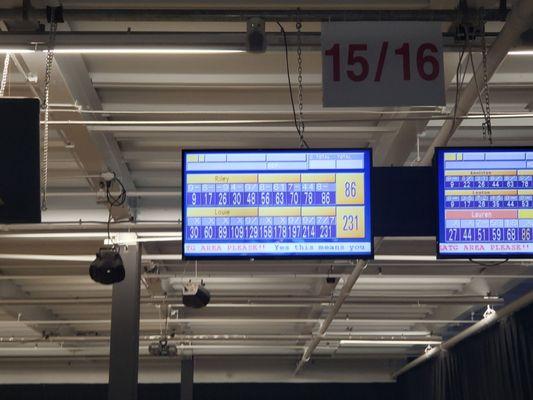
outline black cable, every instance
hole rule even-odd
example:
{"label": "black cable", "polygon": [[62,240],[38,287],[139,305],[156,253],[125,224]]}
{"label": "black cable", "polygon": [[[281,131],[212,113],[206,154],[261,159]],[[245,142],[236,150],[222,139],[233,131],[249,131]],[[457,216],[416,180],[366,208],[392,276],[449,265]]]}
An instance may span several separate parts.
{"label": "black cable", "polygon": [[[478,97],[478,98],[485,121],[489,120],[483,103],[483,102],[481,98],[481,92],[479,88],[477,77],[477,72],[474,63],[473,59],[473,55],[471,45],[469,41],[468,36],[466,36],[466,44],[468,51],[469,55],[468,57],[472,70],[474,80]],[[466,32],[466,27],[465,29],[465,34]]]}
{"label": "black cable", "polygon": [[[110,229],[111,222],[112,216],[112,207],[119,207],[125,204],[127,197],[127,192],[124,186],[115,173],[113,178],[105,183],[106,191],[106,197],[108,204],[108,209],[107,232],[108,240],[111,240]],[[112,194],[111,189],[114,183],[118,184],[120,188],[120,194],[116,197]]]}
{"label": "black cable", "polygon": [[[286,65],[286,69],[290,98],[293,114],[294,124],[300,140],[306,148],[310,147],[304,138],[303,133],[297,121],[297,117],[292,90],[292,85],[290,75],[289,57],[287,37],[286,32],[280,22],[276,20],[276,22],[279,27],[283,37],[284,43],[285,57]],[[304,126],[302,120],[302,129]]]}
{"label": "black cable", "polygon": [[[473,58],[472,50],[467,38],[468,51],[469,53],[469,58],[472,70],[478,98],[484,119],[482,126],[488,130],[489,140],[492,145],[492,130],[491,121],[488,108],[489,107],[485,108],[481,95],[482,93],[479,87],[477,77],[477,72],[474,65]],[[487,87],[484,87],[483,90],[487,90]]]}
{"label": "black cable", "polygon": [[461,66],[466,48],[466,42],[461,51],[456,70],[456,86],[455,103],[454,107],[453,120],[452,124],[454,129],[456,126],[457,112],[457,108],[460,97],[460,93],[462,85],[464,81],[464,78],[466,74],[466,69],[463,73],[463,77],[461,80]]}
{"label": "black cable", "polygon": [[[106,182],[106,195],[108,202],[111,206],[120,206],[124,204],[126,200],[126,190],[124,186],[118,177],[115,174],[111,181]],[[113,183],[117,183],[120,187],[120,194],[116,197],[112,195],[111,188]]]}
{"label": "black cable", "polygon": [[485,267],[489,267],[498,266],[506,263],[510,260],[508,258],[501,261],[499,261],[492,263],[487,263],[479,261],[475,261],[474,259],[469,259],[469,261],[477,265]]}

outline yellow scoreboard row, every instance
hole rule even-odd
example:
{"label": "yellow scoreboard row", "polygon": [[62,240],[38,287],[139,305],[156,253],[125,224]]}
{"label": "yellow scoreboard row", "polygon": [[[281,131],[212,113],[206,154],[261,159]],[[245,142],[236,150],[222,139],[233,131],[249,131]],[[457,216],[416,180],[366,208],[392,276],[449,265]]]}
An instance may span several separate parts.
{"label": "yellow scoreboard row", "polygon": [[345,207],[242,207],[220,208],[216,207],[202,208],[189,208],[187,212],[187,217],[278,217],[283,216],[290,217],[311,216],[320,217],[327,216],[336,217],[337,234],[336,238],[365,238],[365,233],[364,229],[365,223],[364,207],[360,206],[356,207],[343,206]]}
{"label": "yellow scoreboard row", "polygon": [[191,208],[188,209],[187,216],[192,217],[246,217],[269,216],[292,216],[296,217],[303,216],[336,216],[336,207],[322,207],[317,207],[213,207]]}
{"label": "yellow scoreboard row", "polygon": [[445,176],[518,176],[528,176],[533,175],[533,170],[530,169],[526,170],[445,170]]}
{"label": "yellow scoreboard row", "polygon": [[531,195],[533,195],[533,189],[497,189],[493,190],[489,189],[478,189],[474,190],[445,190],[445,196],[458,196],[477,195],[481,196],[485,195],[496,196],[500,195],[503,196]]}
{"label": "yellow scoreboard row", "polygon": [[521,219],[533,219],[533,210],[529,209],[521,209],[519,210],[518,211],[518,218]]}
{"label": "yellow scoreboard row", "polygon": [[360,205],[364,204],[364,173],[340,173],[310,174],[306,173],[298,174],[273,174],[192,174],[187,177],[187,184],[234,184],[273,183],[271,184],[282,183],[288,184],[295,183],[335,183],[336,204],[345,205]]}
{"label": "yellow scoreboard row", "polygon": [[361,173],[352,174],[348,173],[293,173],[254,173],[252,174],[190,174],[187,178],[187,183],[197,184],[208,183],[213,183],[220,184],[229,183],[233,184],[238,183],[244,184],[245,183],[334,183],[337,181],[349,179],[361,179],[362,184],[363,174]]}

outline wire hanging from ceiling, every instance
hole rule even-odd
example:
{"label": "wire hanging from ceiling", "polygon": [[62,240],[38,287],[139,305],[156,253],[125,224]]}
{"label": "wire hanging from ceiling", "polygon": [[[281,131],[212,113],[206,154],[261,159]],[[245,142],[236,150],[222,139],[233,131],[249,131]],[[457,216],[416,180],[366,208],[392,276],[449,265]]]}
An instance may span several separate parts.
{"label": "wire hanging from ceiling", "polygon": [[[474,64],[472,47],[465,27],[465,42],[468,52],[467,63],[470,63],[477,94],[484,121],[482,124],[483,138],[488,139],[490,144],[492,144],[492,128],[490,110],[490,99],[488,85],[487,60],[487,54],[485,35],[484,23],[482,20],[481,42],[482,40],[482,58],[483,80],[483,88],[480,89],[477,73],[477,71]],[[484,94],[484,99],[482,98],[482,94]]]}
{"label": "wire hanging from ceiling", "polygon": [[[287,35],[285,30],[281,23],[277,22],[283,37],[284,43],[285,57],[286,69],[288,85],[289,92],[293,115],[294,124],[300,141],[300,147],[310,148],[304,136],[303,111],[303,92],[300,87],[302,79],[301,78],[301,65],[299,67],[299,105],[300,116],[298,117],[297,115],[294,98],[292,90],[292,86],[290,74],[289,55],[288,48]],[[299,64],[301,64],[301,36],[299,33],[300,40],[299,38]],[[300,27],[301,29],[301,22]]]}
{"label": "wire hanging from ceiling", "polygon": [[482,57],[483,73],[485,104],[485,121],[482,126],[483,128],[483,136],[488,138],[490,144],[492,145],[493,141],[492,136],[492,130],[491,117],[490,104],[489,83],[487,63],[487,49],[485,37],[484,20],[483,22],[483,34],[481,39],[482,41]]}
{"label": "wire hanging from ceiling", "polygon": [[298,106],[299,112],[298,117],[298,121],[300,129],[300,148],[309,148],[309,147],[304,138],[305,126],[303,112],[303,71],[302,48],[302,23],[300,17],[299,9],[297,9],[297,18],[296,22],[297,38],[297,52],[298,74]]}
{"label": "wire hanging from ceiling", "polygon": [[462,48],[457,65],[456,72],[456,85],[455,102],[453,110],[452,125],[452,129],[455,129],[457,125],[457,109],[459,100],[461,96],[461,93],[468,66],[468,62],[463,71],[461,71],[461,67],[463,62],[464,55],[466,50],[466,41]]}
{"label": "wire hanging from ceiling", "polygon": [[6,53],[4,61],[4,65],[2,75],[0,87],[0,97],[4,97],[5,91],[7,84],[9,69],[10,59],[11,57],[9,53]]}
{"label": "wire hanging from ceiling", "polygon": [[[107,233],[107,237],[110,243],[111,241],[110,227],[112,218],[112,211],[113,207],[120,207],[126,203],[127,197],[127,193],[125,188],[123,184],[114,172],[113,177],[105,182],[106,197],[108,205]],[[120,190],[118,195],[113,195],[112,188],[113,184],[118,185]]]}
{"label": "wire hanging from ceiling", "polygon": [[57,29],[56,8],[51,8],[50,24],[50,28],[48,44],[48,49],[46,55],[45,77],[44,100],[42,107],[44,110],[44,121],[42,147],[41,183],[41,210],[43,211],[47,210],[47,197],[48,175],[49,136],[49,102],[50,94],[51,76],[54,57],[55,38]]}

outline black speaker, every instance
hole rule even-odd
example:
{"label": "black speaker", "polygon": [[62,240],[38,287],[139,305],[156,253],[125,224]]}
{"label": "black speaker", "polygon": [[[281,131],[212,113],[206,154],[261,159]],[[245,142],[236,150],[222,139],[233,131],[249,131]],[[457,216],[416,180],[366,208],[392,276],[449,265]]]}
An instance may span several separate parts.
{"label": "black speaker", "polygon": [[263,19],[257,18],[250,18],[247,23],[246,48],[248,52],[262,53],[266,51],[267,45],[267,40],[265,30],[265,23]]}
{"label": "black speaker", "polygon": [[205,287],[205,283],[197,284],[190,281],[183,287],[183,297],[182,295],[183,304],[187,307],[196,308],[200,308],[204,307],[209,303],[210,299],[210,293]]}
{"label": "black speaker", "polygon": [[96,282],[107,285],[117,283],[121,281],[125,278],[125,270],[121,256],[115,248],[101,248],[96,255],[96,259],[91,264],[89,270],[90,277]]}

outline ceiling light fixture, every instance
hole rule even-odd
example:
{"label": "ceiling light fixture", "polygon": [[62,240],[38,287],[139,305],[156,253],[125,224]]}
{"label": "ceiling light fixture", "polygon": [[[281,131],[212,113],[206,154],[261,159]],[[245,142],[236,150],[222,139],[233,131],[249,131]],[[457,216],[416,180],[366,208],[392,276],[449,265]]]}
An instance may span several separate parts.
{"label": "ceiling light fixture", "polygon": [[443,342],[432,340],[434,341],[424,340],[341,340],[340,343],[341,346],[408,346],[421,345],[425,346],[430,345],[439,345]]}
{"label": "ceiling light fixture", "polygon": [[398,336],[419,336],[417,337],[427,336],[431,334],[429,330],[421,330],[417,331],[365,331],[335,332],[331,332],[326,335],[326,339],[328,335],[337,336],[347,335],[356,336],[391,336],[389,337]]}
{"label": "ceiling light fixture", "polygon": [[35,51],[31,49],[23,48],[0,48],[0,54],[20,54],[35,53]]}
{"label": "ceiling light fixture", "polygon": [[[136,55],[193,55],[199,55],[228,54],[243,53],[246,51],[239,49],[187,48],[123,48],[103,47],[101,48],[55,48],[53,53],[60,54],[95,54],[118,55],[123,55],[127,54]],[[37,50],[29,48],[0,48],[0,54],[16,54],[39,53],[46,53],[48,50]]]}
{"label": "ceiling light fixture", "polygon": [[517,56],[515,55],[522,56],[532,56],[533,54],[533,50],[513,50],[508,52],[508,55]]}
{"label": "ceiling light fixture", "polygon": [[[52,232],[30,233],[16,233],[0,234],[0,239],[88,239],[95,238],[93,239],[107,238],[107,232]],[[138,237],[135,242],[150,242],[173,241],[178,241],[182,240],[182,236],[181,232],[143,232],[139,233],[136,233]],[[120,231],[116,233],[111,233],[112,236],[120,235]]]}
{"label": "ceiling light fixture", "polygon": [[150,55],[155,54],[159,54],[163,55],[168,54],[172,55],[174,54],[195,55],[225,54],[244,53],[244,50],[232,49],[217,49],[185,48],[111,48],[58,48],[54,49],[54,53],[59,54],[107,54],[111,55],[122,54],[129,54],[140,55],[145,54]]}
{"label": "ceiling light fixture", "polygon": [[[0,259],[19,260],[64,261],[92,261],[95,256],[77,255],[49,255],[27,254],[4,254],[0,254]],[[182,255],[176,253],[174,254],[142,254],[142,261],[182,261]],[[421,256],[408,256],[396,255],[394,256],[384,256],[389,261],[422,261],[417,257]],[[459,260],[444,260],[440,259],[438,263],[451,262],[456,262]],[[434,256],[425,256],[430,258],[424,261],[437,261]],[[376,261],[382,261],[385,260],[378,255],[377,254],[374,259]],[[533,260],[520,260],[520,263],[528,262],[532,262]],[[488,259],[488,261],[498,261],[496,260]]]}
{"label": "ceiling light fixture", "polygon": [[132,126],[137,125],[142,126],[163,125],[161,126],[174,125],[223,125],[252,124],[275,123],[286,123],[291,121],[287,119],[278,120],[250,119],[244,119],[242,120],[115,120],[111,121],[105,120],[98,121],[64,120],[58,120],[50,121],[48,125],[73,125],[96,126]]}
{"label": "ceiling light fixture", "polygon": [[39,261],[54,261],[77,262],[92,262],[94,259],[94,255],[62,255],[40,254],[0,254],[0,260],[16,260]]}

